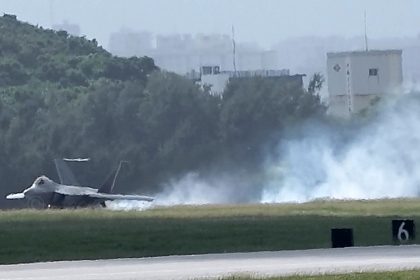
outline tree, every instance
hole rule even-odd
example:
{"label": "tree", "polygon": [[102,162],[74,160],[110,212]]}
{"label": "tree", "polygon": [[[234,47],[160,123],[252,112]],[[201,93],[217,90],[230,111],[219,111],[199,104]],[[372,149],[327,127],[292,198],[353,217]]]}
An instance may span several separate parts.
{"label": "tree", "polygon": [[270,145],[273,135],[279,135],[284,128],[319,113],[323,112],[324,108],[321,104],[319,97],[309,93],[304,90],[299,83],[282,79],[253,78],[251,79],[236,79],[231,81],[224,94],[220,118],[221,140],[227,148],[229,153],[234,153],[230,156],[247,161],[259,161],[262,149],[266,149],[266,145]]}
{"label": "tree", "polygon": [[217,140],[217,125],[219,113],[218,102],[221,100],[217,97],[206,94],[190,81],[172,73],[163,73],[151,74],[149,82],[145,90],[145,98],[141,105],[139,112],[141,120],[144,124],[146,141],[150,155],[150,162],[156,162],[159,168],[173,172],[176,170],[186,170],[189,168],[194,168],[207,160],[213,152],[214,145]]}
{"label": "tree", "polygon": [[319,93],[322,88],[323,84],[326,81],[321,73],[314,73],[309,82],[308,88],[308,92],[311,94],[315,95],[319,95]]}
{"label": "tree", "polygon": [[13,59],[5,59],[0,62],[0,86],[12,86],[21,85],[25,83],[28,79],[29,77],[23,66],[17,61]]}

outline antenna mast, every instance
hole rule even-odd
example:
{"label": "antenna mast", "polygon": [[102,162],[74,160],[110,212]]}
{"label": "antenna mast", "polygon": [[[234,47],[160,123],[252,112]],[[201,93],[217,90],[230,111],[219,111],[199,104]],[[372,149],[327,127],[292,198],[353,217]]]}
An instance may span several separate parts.
{"label": "antenna mast", "polygon": [[236,76],[237,69],[236,68],[236,47],[235,36],[234,27],[232,24],[232,44],[233,50],[232,48],[233,54],[233,64],[234,72],[234,76]]}
{"label": "antenna mast", "polygon": [[364,25],[365,31],[364,29],[365,33],[365,51],[367,52],[369,50],[368,45],[367,27],[367,20],[366,9],[364,12]]}

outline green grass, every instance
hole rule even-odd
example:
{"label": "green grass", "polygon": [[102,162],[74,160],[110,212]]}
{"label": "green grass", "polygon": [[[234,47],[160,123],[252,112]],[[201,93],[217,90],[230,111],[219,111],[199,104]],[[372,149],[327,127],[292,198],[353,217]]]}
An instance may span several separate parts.
{"label": "green grass", "polygon": [[240,277],[242,276],[224,278],[219,280],[357,280],[394,280],[416,280],[420,279],[420,271],[416,270],[410,271],[385,272],[363,273],[356,273],[336,275],[305,276],[274,277],[267,278],[249,277]]}
{"label": "green grass", "polygon": [[335,227],[353,227],[356,246],[392,244],[391,227],[391,219],[399,217],[412,218],[416,222],[420,221],[420,200],[400,200],[368,201],[319,201],[302,204],[250,205],[182,206],[125,212],[98,209],[72,210],[54,210],[38,211],[32,210],[0,211],[0,264],[39,261],[156,256],[179,254],[234,252],[293,249],[324,248],[330,247],[330,228]]}

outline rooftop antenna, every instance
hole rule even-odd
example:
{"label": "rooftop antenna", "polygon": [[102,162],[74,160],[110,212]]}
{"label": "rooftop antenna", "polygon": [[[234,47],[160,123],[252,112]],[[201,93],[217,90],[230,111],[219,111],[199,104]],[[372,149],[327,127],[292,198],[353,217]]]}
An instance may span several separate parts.
{"label": "rooftop antenna", "polygon": [[237,69],[236,68],[236,49],[235,34],[234,27],[232,24],[232,44],[233,50],[232,48],[233,54],[233,64],[234,72],[234,76],[236,76]]}
{"label": "rooftop antenna", "polygon": [[365,51],[367,52],[369,50],[368,45],[367,27],[367,14],[365,9],[364,14],[364,25],[365,31],[364,29],[365,33],[364,33],[365,35]]}

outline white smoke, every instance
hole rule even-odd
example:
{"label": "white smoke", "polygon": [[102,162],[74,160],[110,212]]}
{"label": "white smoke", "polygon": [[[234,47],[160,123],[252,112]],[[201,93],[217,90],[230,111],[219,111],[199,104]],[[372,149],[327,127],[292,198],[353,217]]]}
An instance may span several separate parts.
{"label": "white smoke", "polygon": [[406,94],[382,104],[373,117],[362,118],[358,125],[346,123],[333,125],[316,123],[310,123],[303,126],[297,136],[280,141],[278,152],[267,156],[264,171],[246,176],[230,175],[202,177],[196,173],[191,173],[180,179],[167,184],[165,190],[157,196],[157,204],[171,205],[176,204],[191,204],[257,202],[269,203],[276,202],[303,202],[319,198],[348,199],[368,199],[418,196],[420,191],[420,96],[416,94]]}
{"label": "white smoke", "polygon": [[154,205],[154,204],[150,202],[142,201],[122,200],[116,200],[112,201],[107,201],[106,204],[107,209],[111,210],[126,211],[130,211],[135,210],[140,211],[149,209],[155,206]]}
{"label": "white smoke", "polygon": [[220,174],[209,176],[200,176],[200,174],[196,172],[191,172],[184,176],[179,180],[173,180],[165,185],[164,191],[156,196],[156,204],[161,205],[190,204],[217,204],[236,203],[246,201],[251,194],[253,193],[249,186],[249,177],[229,174]]}
{"label": "white smoke", "polygon": [[[132,201],[122,200],[110,201],[106,203],[107,208],[111,210],[127,211],[136,210],[138,211],[150,209],[154,207],[162,207],[174,205],[200,205],[205,204],[228,203],[243,201],[243,196],[249,195],[249,191],[244,190],[243,186],[246,182],[234,177],[227,175],[212,176],[204,178],[198,172],[191,172],[177,180],[172,180],[164,185],[164,191],[156,195],[154,202]],[[236,190],[234,186],[241,187]]]}
{"label": "white smoke", "polygon": [[158,203],[165,205],[188,204],[199,204],[220,203],[226,200],[223,198],[227,196],[220,191],[221,185],[217,182],[211,183],[207,181],[201,179],[198,173],[193,172],[184,176],[184,177],[177,181],[173,180],[166,185],[163,193],[157,195],[156,199]]}
{"label": "white smoke", "polygon": [[321,130],[317,133],[311,133],[300,139],[289,140],[281,144],[281,156],[269,161],[268,167],[279,166],[272,179],[268,181],[263,190],[262,202],[273,202],[296,201],[301,202],[323,197],[342,199],[369,199],[419,196],[420,186],[420,103],[416,94],[406,95],[385,104],[378,116],[368,124],[353,133],[347,133],[347,142],[335,150],[338,131],[330,130]]}

